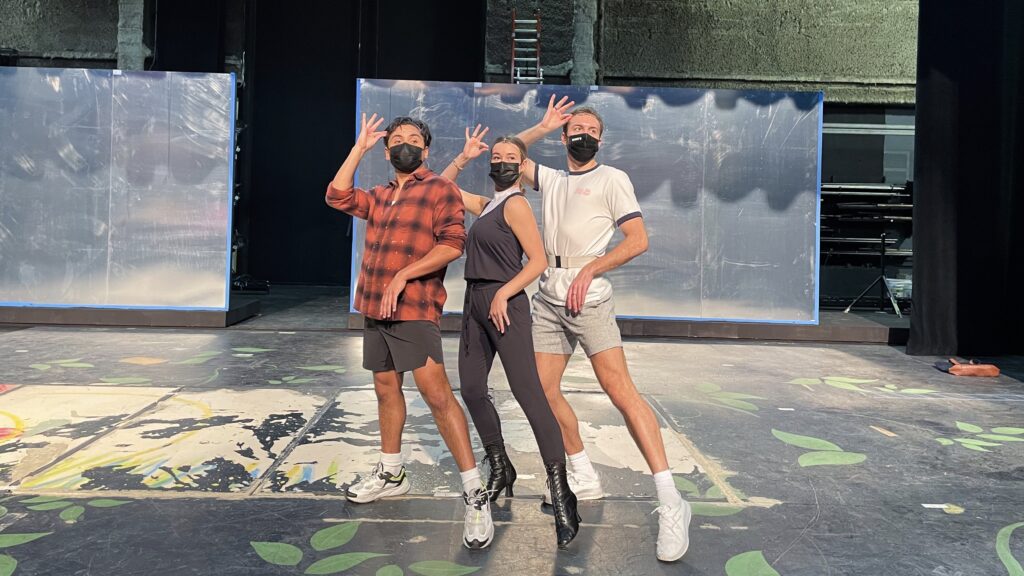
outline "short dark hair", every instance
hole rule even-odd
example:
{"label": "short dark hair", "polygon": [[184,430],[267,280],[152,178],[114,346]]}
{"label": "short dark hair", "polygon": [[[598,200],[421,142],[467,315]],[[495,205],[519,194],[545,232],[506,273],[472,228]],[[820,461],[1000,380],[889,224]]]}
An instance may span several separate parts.
{"label": "short dark hair", "polygon": [[[595,109],[589,106],[584,106],[576,108],[569,113],[571,117],[581,114],[587,114],[593,116],[598,120],[599,126],[599,134],[603,134],[604,124],[603,119]],[[567,121],[563,126],[563,133],[567,134],[569,121]]]}
{"label": "short dark hair", "polygon": [[527,146],[517,135],[507,135],[496,138],[492,146],[492,150],[497,144],[506,143],[510,143],[518,147],[524,160],[527,156]]}
{"label": "short dark hair", "polygon": [[410,125],[416,128],[420,131],[424,141],[424,147],[429,147],[432,140],[431,132],[427,124],[420,120],[411,117],[401,116],[396,118],[386,127],[385,145],[389,144],[390,137],[397,128],[403,125]]}

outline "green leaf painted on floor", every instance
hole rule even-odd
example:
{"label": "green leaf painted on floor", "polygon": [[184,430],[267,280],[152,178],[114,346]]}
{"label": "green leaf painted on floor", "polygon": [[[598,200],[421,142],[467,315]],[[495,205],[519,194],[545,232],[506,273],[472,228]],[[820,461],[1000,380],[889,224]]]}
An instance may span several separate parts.
{"label": "green leaf painted on floor", "polygon": [[333,371],[333,372],[337,373],[342,374],[347,372],[347,369],[345,368],[340,368]]}
{"label": "green leaf painted on floor", "polygon": [[759,410],[757,406],[751,403],[741,400],[714,397],[715,401],[724,405],[746,411],[757,411]]}
{"label": "green leaf painted on floor", "polygon": [[928,389],[911,388],[907,388],[899,391],[900,393],[905,394],[917,395],[930,394],[935,393],[935,391]]}
{"label": "green leaf painted on floor", "polygon": [[895,385],[891,384],[887,384],[883,387],[886,389],[892,390],[896,390],[899,388]]}
{"label": "green leaf painted on floor", "polygon": [[175,364],[182,365],[198,365],[203,364],[212,359],[213,359],[213,356],[205,356],[201,357],[195,357],[184,360],[183,361],[175,362]]}
{"label": "green leaf painted on floor", "polygon": [[832,451],[841,452],[842,448],[828,441],[822,439],[794,434],[772,429],[772,434],[778,439],[788,444],[806,449],[820,451]]}
{"label": "green leaf painted on floor", "polygon": [[78,362],[82,359],[80,358],[75,358],[71,359],[64,359],[56,360],[44,361],[44,363],[49,364],[62,364]]}
{"label": "green leaf painted on floor", "polygon": [[61,500],[29,506],[25,507],[29,510],[38,511],[45,511],[62,509],[72,505],[73,503],[69,501]]}
{"label": "green leaf painted on floor", "polygon": [[696,389],[702,393],[709,394],[717,392],[721,390],[720,386],[710,383],[700,383],[696,385]]}
{"label": "green leaf painted on floor", "polygon": [[1024,442],[1024,438],[1013,436],[1004,435],[998,434],[979,434],[978,437],[990,440],[1005,442]]}
{"label": "green leaf painted on floor", "polygon": [[808,386],[814,385],[821,384],[821,380],[817,378],[795,378],[797,379],[790,380],[789,383],[794,384]]}
{"label": "green leaf painted on floor", "polygon": [[104,383],[117,384],[141,384],[151,382],[151,380],[147,378],[137,377],[107,377],[99,379]]}
{"label": "green leaf painted on floor", "polygon": [[936,438],[936,441],[945,446],[953,445],[956,443],[955,442],[947,438],[939,437],[940,438]]}
{"label": "green leaf painted on floor", "polygon": [[4,506],[0,506],[0,519],[8,513],[7,507],[6,509]]}
{"label": "green leaf painted on floor", "polygon": [[682,492],[689,494],[695,494],[699,493],[699,489],[695,483],[683,477],[677,476],[673,476],[676,488]]}
{"label": "green leaf painted on floor", "polygon": [[297,376],[287,376],[283,377],[284,382],[285,381],[291,381],[297,378],[295,377]]}
{"label": "green leaf painted on floor", "polygon": [[31,364],[30,367],[37,370],[41,371],[45,371],[50,369],[51,367],[50,365],[46,364]]}
{"label": "green leaf painted on floor", "polygon": [[270,384],[274,384],[274,385],[278,384],[282,384],[282,381],[278,380],[268,380],[267,382]]}
{"label": "green leaf painted on floor", "polygon": [[35,425],[25,430],[23,434],[26,437],[62,427],[71,423],[71,421],[67,419],[57,419],[53,420],[48,420]]}
{"label": "green leaf painted on floor", "polygon": [[996,540],[996,548],[998,556],[1007,571],[1009,576],[1024,576],[1024,568],[1017,559],[1013,556],[1010,546],[1010,539],[1013,532],[1018,528],[1024,526],[1024,522],[1014,523],[999,530]]}
{"label": "green leaf painted on floor", "polygon": [[89,506],[100,508],[108,508],[120,506],[131,502],[128,500],[102,499],[95,499],[87,502]]}
{"label": "green leaf painted on floor", "polygon": [[764,557],[762,551],[750,551],[734,556],[727,561],[725,568],[726,576],[780,576],[779,573],[770,566]]}
{"label": "green leaf painted on floor", "polygon": [[392,564],[383,567],[377,570],[375,576],[404,576],[404,572],[400,566]]}
{"label": "green leaf painted on floor", "polygon": [[304,574],[316,575],[335,574],[349,569],[373,558],[387,556],[386,554],[359,552],[353,552],[330,556],[316,562],[307,568]]}
{"label": "green leaf painted on floor", "polygon": [[38,496],[25,500],[21,501],[21,504],[36,504],[57,501],[65,498],[61,496]]}
{"label": "green leaf painted on floor", "polygon": [[359,522],[345,522],[317,531],[311,538],[310,543],[314,550],[319,551],[327,550],[339,547],[349,542],[355,535],[359,527]]}
{"label": "green leaf painted on floor", "polygon": [[59,517],[67,523],[73,523],[77,521],[85,511],[84,506],[74,506],[65,509],[61,513]]}
{"label": "green leaf painted on floor", "polygon": [[718,499],[724,499],[725,495],[724,494],[719,486],[713,486],[707,490],[704,495],[705,498]]}
{"label": "green leaf painted on floor", "polygon": [[17,566],[17,561],[12,557],[8,555],[0,555],[0,576],[11,576],[14,572]]}
{"label": "green leaf painted on floor", "polygon": [[806,467],[826,465],[832,466],[841,465],[852,465],[860,463],[866,460],[866,455],[861,453],[847,452],[823,451],[825,452],[808,452],[803,454],[799,457],[798,462],[802,467]]}
{"label": "green leaf painted on floor", "polygon": [[92,368],[96,367],[92,364],[88,363],[75,362],[71,363],[60,364],[61,367],[68,368]]}
{"label": "green leaf painted on floor", "polygon": [[876,382],[879,380],[875,379],[858,379],[845,377],[831,376],[824,376],[825,380],[831,380],[833,381],[851,384],[866,384]]}
{"label": "green leaf painted on floor", "polygon": [[957,421],[956,424],[957,428],[963,431],[971,433],[979,433],[984,431],[983,428],[976,425]]}
{"label": "green leaf painted on floor", "polygon": [[295,546],[289,544],[277,542],[250,542],[251,546],[262,559],[271,564],[285,566],[295,566],[301,561],[303,554],[302,550]]}
{"label": "green leaf painted on floor", "polygon": [[408,568],[412,571],[423,576],[462,576],[476,572],[481,568],[479,567],[466,566],[446,561],[422,561],[411,564]]}
{"label": "green leaf painted on floor", "polygon": [[276,349],[253,348],[241,347],[239,348],[232,348],[233,352],[244,353],[248,353],[252,354],[273,351]]}
{"label": "green leaf painted on floor", "polygon": [[223,351],[205,351],[194,355],[194,357],[210,357],[217,356],[223,353],[221,352]]}
{"label": "green leaf painted on floor", "polygon": [[42,533],[24,533],[14,534],[0,533],[0,548],[7,548],[27,543],[51,534],[53,532],[44,532]]}
{"label": "green leaf painted on floor", "polygon": [[853,391],[862,392],[865,390],[852,383],[831,379],[825,379],[825,384],[836,388]]}
{"label": "green leaf painted on floor", "polygon": [[721,505],[713,503],[701,502],[691,502],[692,515],[711,517],[721,517],[734,515],[742,511],[742,507],[730,505]]}
{"label": "green leaf painted on floor", "polygon": [[311,371],[333,371],[339,369],[343,369],[345,366],[337,365],[319,365],[315,366],[311,366],[299,367],[299,369]]}
{"label": "green leaf painted on floor", "polygon": [[955,441],[960,443],[964,445],[970,445],[990,447],[1000,446],[1003,444],[991,442],[970,438],[956,438]]}
{"label": "green leaf painted on floor", "polygon": [[712,395],[716,398],[725,398],[741,400],[750,399],[765,399],[762,397],[743,393],[733,392],[719,392]]}
{"label": "green leaf painted on floor", "polygon": [[1020,435],[1024,435],[1024,428],[1010,427],[997,427],[992,429],[992,432],[999,434]]}
{"label": "green leaf painted on floor", "polygon": [[991,450],[989,450],[980,446],[978,446],[970,444],[962,444],[962,447],[976,451],[987,452],[991,452]]}

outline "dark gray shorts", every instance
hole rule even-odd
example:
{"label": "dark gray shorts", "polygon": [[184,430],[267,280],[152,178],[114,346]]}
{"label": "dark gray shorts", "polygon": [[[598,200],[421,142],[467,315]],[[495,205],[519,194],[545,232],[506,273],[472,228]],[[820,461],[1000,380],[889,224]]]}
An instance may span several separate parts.
{"label": "dark gray shorts", "polygon": [[416,320],[408,321],[381,321],[365,318],[363,339],[363,368],[374,372],[395,371],[400,373],[414,370],[426,366],[428,356],[440,365],[444,363],[441,337],[439,326],[433,322]]}

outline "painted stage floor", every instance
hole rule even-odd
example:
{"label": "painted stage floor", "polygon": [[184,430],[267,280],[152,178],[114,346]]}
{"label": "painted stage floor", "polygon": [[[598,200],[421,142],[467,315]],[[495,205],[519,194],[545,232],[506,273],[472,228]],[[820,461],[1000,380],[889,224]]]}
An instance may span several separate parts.
{"label": "painted stage floor", "polygon": [[[361,340],[357,332],[256,329],[204,330],[36,328],[0,330],[0,575],[299,574],[426,575],[494,574],[808,576],[840,575],[1020,576],[1024,545],[1024,358],[1000,359],[1006,374],[998,379],[957,379],[933,368],[933,359],[913,358],[886,346],[644,340],[625,344],[635,380],[658,414],[677,485],[695,505],[690,551],[680,563],[658,563],[654,554],[657,523],[651,478],[617,411],[602,393],[585,358],[575,356],[563,380],[592,458],[605,481],[606,500],[582,503],[583,531],[567,552],[555,550],[551,515],[539,506],[544,477],[536,445],[498,364],[491,377],[512,460],[520,473],[515,498],[496,503],[496,541],[483,552],[461,547],[462,510],[457,471],[410,379],[405,388],[409,411],[403,444],[414,491],[407,497],[361,506],[345,502],[342,488],[377,462],[376,405],[369,375],[360,368]],[[457,388],[457,339],[444,338],[450,378]]]}

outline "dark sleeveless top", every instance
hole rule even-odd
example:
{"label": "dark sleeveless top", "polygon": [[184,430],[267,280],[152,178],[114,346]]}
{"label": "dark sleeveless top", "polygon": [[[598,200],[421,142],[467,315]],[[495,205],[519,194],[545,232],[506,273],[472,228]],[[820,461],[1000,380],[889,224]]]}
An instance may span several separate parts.
{"label": "dark sleeveless top", "polygon": [[470,228],[466,242],[466,262],[464,276],[467,281],[508,282],[523,269],[523,248],[505,218],[504,213],[506,203],[515,196],[523,196],[522,191],[510,195],[501,201],[501,205],[480,217],[476,221]]}

